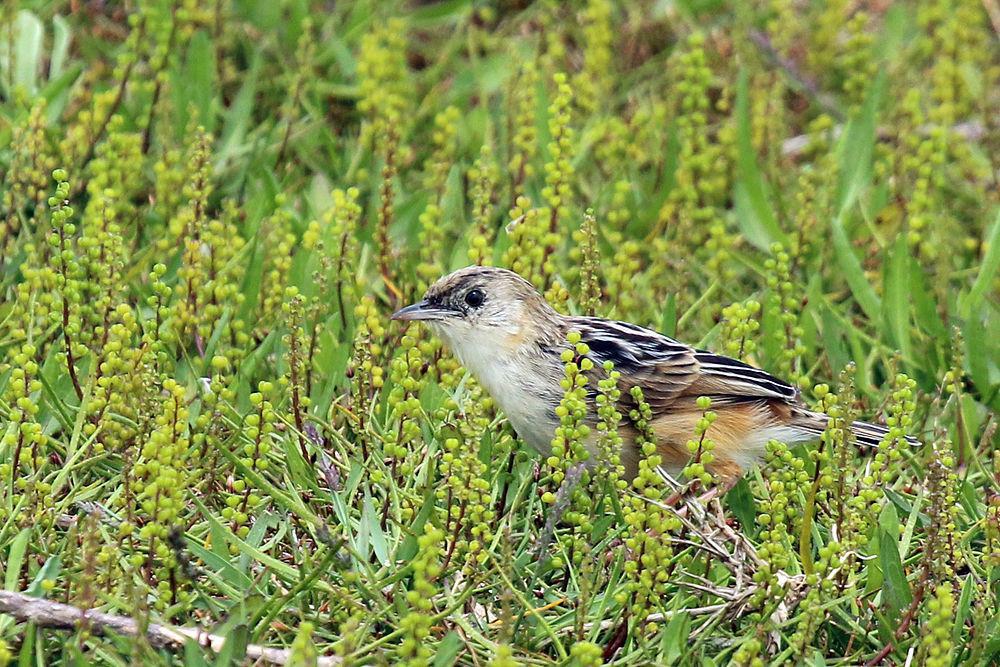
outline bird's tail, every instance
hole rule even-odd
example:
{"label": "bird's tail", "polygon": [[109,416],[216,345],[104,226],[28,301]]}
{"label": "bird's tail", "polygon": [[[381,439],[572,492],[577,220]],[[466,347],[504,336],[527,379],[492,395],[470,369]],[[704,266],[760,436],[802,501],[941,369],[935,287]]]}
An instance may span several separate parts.
{"label": "bird's tail", "polygon": [[[860,421],[853,421],[850,429],[858,446],[877,447],[890,431],[887,426]],[[805,410],[793,412],[792,419],[792,425],[817,437],[826,430],[829,419],[828,415]],[[912,445],[920,444],[918,440],[910,436],[905,436],[906,441]]]}
{"label": "bird's tail", "polygon": [[[877,447],[887,434],[889,430],[886,426],[859,421],[853,421],[851,429],[857,444],[872,447]],[[919,444],[918,440],[911,436],[904,436],[907,443],[914,445]]]}

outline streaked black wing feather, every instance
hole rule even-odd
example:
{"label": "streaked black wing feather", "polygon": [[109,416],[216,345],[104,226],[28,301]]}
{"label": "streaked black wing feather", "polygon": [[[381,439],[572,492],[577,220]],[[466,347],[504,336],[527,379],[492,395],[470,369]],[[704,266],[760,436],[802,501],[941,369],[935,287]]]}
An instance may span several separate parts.
{"label": "streaked black wing feather", "polygon": [[568,318],[567,326],[580,332],[582,340],[590,347],[590,355],[598,366],[610,360],[621,374],[626,388],[638,384],[643,388],[646,399],[653,406],[666,404],[683,395],[709,395],[719,402],[737,402],[766,399],[794,402],[798,400],[798,392],[793,386],[763,371],[738,360],[694,348],[649,329],[628,323],[591,317]]}

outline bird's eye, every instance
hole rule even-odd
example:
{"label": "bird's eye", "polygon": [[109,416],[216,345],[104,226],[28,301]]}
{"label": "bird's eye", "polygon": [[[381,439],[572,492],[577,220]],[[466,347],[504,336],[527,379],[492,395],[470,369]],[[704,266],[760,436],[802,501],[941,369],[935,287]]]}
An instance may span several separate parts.
{"label": "bird's eye", "polygon": [[485,299],[485,295],[483,291],[477,288],[476,288],[469,291],[465,296],[465,301],[470,307],[477,308],[482,304]]}

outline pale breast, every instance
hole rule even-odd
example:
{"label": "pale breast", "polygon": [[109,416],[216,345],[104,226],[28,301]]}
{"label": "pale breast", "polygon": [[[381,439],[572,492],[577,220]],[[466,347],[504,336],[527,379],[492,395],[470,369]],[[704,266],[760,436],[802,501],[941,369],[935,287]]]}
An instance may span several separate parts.
{"label": "pale breast", "polygon": [[526,367],[523,359],[496,359],[478,369],[470,368],[483,386],[506,415],[520,438],[540,452],[547,453],[558,421],[553,411],[560,398],[545,391],[545,386],[552,387],[548,379],[543,383],[536,372]]}
{"label": "pale breast", "polygon": [[467,369],[472,373],[507,417],[520,438],[540,452],[547,453],[558,421],[553,410],[560,401],[559,381],[562,371],[558,359],[527,350],[504,354],[483,354],[481,346],[462,345],[463,341],[452,345],[454,351]]}

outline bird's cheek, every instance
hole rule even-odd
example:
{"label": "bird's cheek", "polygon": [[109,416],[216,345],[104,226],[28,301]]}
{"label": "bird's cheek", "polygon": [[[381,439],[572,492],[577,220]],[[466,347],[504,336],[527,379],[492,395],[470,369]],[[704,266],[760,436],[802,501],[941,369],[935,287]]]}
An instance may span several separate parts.
{"label": "bird's cheek", "polygon": [[467,326],[463,320],[457,320],[444,323],[434,323],[435,334],[452,347],[468,338],[470,334]]}
{"label": "bird's cheek", "polygon": [[505,346],[510,352],[514,352],[520,349],[524,344],[527,337],[525,328],[521,327],[518,327],[505,335]]}

